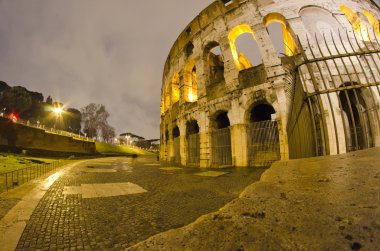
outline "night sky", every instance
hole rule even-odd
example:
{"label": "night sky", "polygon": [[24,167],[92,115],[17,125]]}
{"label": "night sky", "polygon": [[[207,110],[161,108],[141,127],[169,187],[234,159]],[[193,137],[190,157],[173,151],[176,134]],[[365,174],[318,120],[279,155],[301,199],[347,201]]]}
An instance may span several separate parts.
{"label": "night sky", "polygon": [[0,80],[7,82],[10,86],[19,85],[24,86],[33,91],[43,92],[45,98],[49,95],[70,107],[80,108],[92,102],[104,104],[110,113],[109,123],[116,128],[117,133],[130,132],[149,138],[159,138],[160,97],[163,67],[170,48],[180,33],[199,12],[213,2],[212,0],[49,0],[0,0]]}

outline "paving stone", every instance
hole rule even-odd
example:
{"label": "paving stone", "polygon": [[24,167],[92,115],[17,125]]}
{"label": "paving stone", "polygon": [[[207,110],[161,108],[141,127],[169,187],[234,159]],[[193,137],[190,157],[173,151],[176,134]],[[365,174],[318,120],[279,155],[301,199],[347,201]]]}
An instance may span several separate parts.
{"label": "paving stone", "polygon": [[[189,224],[202,215],[216,210],[238,196],[245,186],[259,179],[264,169],[249,169],[242,171],[227,170],[225,174],[214,179],[207,179],[193,174],[200,173],[202,169],[190,168],[183,168],[174,175],[168,176],[156,166],[154,157],[132,159],[128,158],[112,158],[108,159],[113,166],[107,165],[107,161],[98,162],[94,160],[59,177],[50,188],[35,209],[21,237],[16,250],[28,250],[48,247],[60,250],[64,249],[101,250],[119,250],[130,246],[161,232]],[[77,172],[87,166],[93,166],[100,169],[112,169],[118,172]],[[126,195],[107,197],[99,197],[99,195],[108,195],[113,192],[103,192],[108,189],[123,191]],[[138,191],[139,188],[149,192],[131,194],[131,191]],[[173,166],[162,166],[166,168],[173,168]],[[125,162],[130,162],[126,169]]]}

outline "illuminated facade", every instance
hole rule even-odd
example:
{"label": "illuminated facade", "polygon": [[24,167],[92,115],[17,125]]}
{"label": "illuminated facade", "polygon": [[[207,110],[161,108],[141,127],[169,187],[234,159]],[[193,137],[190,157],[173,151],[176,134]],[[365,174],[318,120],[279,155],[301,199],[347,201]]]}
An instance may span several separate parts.
{"label": "illuminated facade", "polygon": [[[239,167],[268,165],[274,160],[337,154],[363,149],[380,145],[380,44],[379,9],[369,0],[295,0],[291,1],[279,0],[219,0],[204,9],[184,30],[173,45],[165,65],[162,86],[160,136],[161,142],[160,159],[188,166],[213,167],[234,166]],[[253,60],[240,50],[237,42],[243,35],[252,40],[252,50],[257,57]],[[273,25],[280,28],[273,34]]]}

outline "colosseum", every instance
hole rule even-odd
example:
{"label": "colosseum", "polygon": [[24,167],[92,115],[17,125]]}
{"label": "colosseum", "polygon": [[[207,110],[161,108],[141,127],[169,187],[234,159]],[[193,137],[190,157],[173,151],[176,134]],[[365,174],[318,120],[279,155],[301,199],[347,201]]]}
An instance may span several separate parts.
{"label": "colosseum", "polygon": [[[229,167],[266,166],[277,160],[340,154],[372,147],[380,146],[380,29],[379,24],[380,10],[372,0],[218,0],[202,11],[181,33],[172,47],[165,64],[162,83],[160,132],[160,158],[180,165],[202,167]],[[248,40],[248,47],[239,41],[242,37]]]}

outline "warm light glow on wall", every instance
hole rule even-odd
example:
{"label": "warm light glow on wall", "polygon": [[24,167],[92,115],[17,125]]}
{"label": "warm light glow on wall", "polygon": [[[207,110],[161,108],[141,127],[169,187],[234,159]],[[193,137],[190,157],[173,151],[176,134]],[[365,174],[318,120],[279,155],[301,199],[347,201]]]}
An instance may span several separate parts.
{"label": "warm light glow on wall", "polygon": [[165,109],[164,107],[165,112],[169,109],[170,105],[170,95],[171,97],[170,90],[170,85],[166,85],[165,92]]}
{"label": "warm light glow on wall", "polygon": [[180,74],[176,73],[173,75],[172,82],[172,94],[171,92],[172,98],[172,104],[173,104],[179,101],[180,94],[179,85],[179,75]]}
{"label": "warm light glow on wall", "polygon": [[344,13],[347,19],[350,23],[356,34],[359,39],[363,41],[370,41],[369,36],[367,28],[362,21],[354,11],[348,7],[344,5],[342,5],[341,7],[340,5],[340,10]]}
{"label": "warm light glow on wall", "polygon": [[379,20],[375,18],[374,14],[369,11],[365,10],[364,13],[364,14],[367,18],[368,22],[370,23],[374,30],[376,34],[376,35],[380,37],[380,33]]}
{"label": "warm light glow on wall", "polygon": [[[239,60],[239,54],[237,51],[237,49],[235,43],[236,39],[241,35],[245,33],[248,33],[252,35],[255,40],[256,40],[256,38],[252,30],[249,25],[245,24],[242,24],[237,26],[229,33],[228,37],[232,54],[235,64],[239,71],[243,70],[245,69],[245,65],[242,64]],[[240,58],[245,58],[244,55],[243,56],[241,53]]]}
{"label": "warm light glow on wall", "polygon": [[264,25],[267,26],[273,22],[277,22],[281,24],[282,28],[283,35],[283,39],[285,54],[288,56],[293,56],[298,53],[298,51],[297,46],[293,37],[288,28],[288,25],[286,20],[285,17],[278,13],[271,13],[266,16],[263,21]]}
{"label": "warm light glow on wall", "polygon": [[197,78],[195,65],[195,61],[191,58],[186,65],[184,71],[184,98],[186,102],[193,102],[197,100]]}

